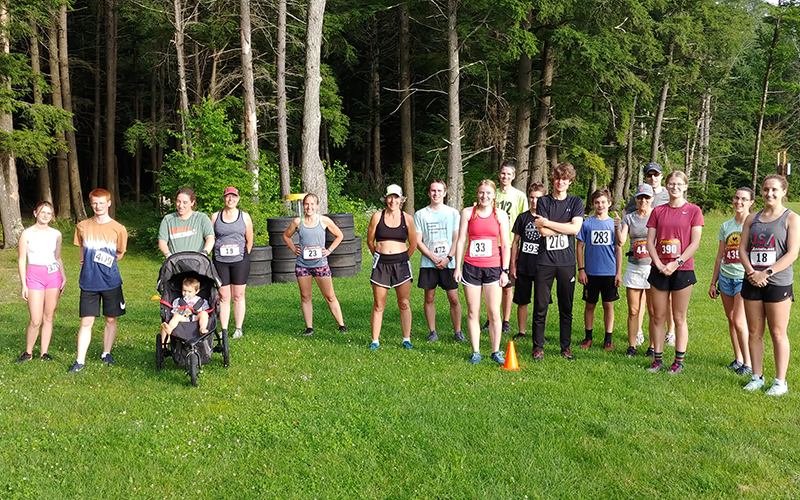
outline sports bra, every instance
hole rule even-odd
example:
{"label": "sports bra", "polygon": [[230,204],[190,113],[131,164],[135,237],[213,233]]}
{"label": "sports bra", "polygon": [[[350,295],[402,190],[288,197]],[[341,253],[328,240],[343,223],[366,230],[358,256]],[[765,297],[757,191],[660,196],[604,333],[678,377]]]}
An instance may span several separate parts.
{"label": "sports bra", "polygon": [[404,243],[408,240],[408,231],[405,220],[405,215],[401,210],[401,222],[399,226],[393,228],[386,225],[385,220],[385,210],[383,210],[379,221],[376,227],[375,236],[376,242],[387,241],[396,241]]}

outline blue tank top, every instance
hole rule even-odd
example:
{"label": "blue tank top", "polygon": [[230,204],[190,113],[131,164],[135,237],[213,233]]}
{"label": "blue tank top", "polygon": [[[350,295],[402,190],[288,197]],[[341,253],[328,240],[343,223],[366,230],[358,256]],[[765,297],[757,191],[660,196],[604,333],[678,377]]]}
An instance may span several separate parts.
{"label": "blue tank top", "polygon": [[302,217],[298,230],[301,254],[297,258],[296,264],[305,268],[317,268],[326,266],[328,264],[327,257],[323,257],[323,250],[325,247],[325,229],[321,223],[321,217],[317,214],[315,226],[310,227],[306,227]]}

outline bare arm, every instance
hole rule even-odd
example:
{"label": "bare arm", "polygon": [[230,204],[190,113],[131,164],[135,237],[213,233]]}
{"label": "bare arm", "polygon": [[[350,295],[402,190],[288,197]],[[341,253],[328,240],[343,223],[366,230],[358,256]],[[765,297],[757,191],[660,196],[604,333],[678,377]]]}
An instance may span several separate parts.
{"label": "bare arm", "polygon": [[297,230],[299,226],[301,218],[297,217],[290,224],[285,231],[283,235],[283,240],[287,247],[291,249],[296,255],[300,256],[300,249],[291,239]]}
{"label": "bare arm", "polygon": [[519,249],[519,243],[520,237],[518,234],[514,234],[513,240],[511,244],[511,258],[509,267],[511,276],[515,279],[517,278],[517,269],[516,265],[518,257]]}
{"label": "bare arm", "polygon": [[536,221],[536,225],[541,235],[546,236],[551,236],[555,234],[575,235],[579,232],[583,222],[583,217],[573,217],[571,221],[567,223],[554,222],[542,217],[537,217]]}
{"label": "bare arm", "polygon": [[473,209],[471,206],[467,208],[463,209],[460,221],[458,233],[458,238],[456,246],[456,258],[454,276],[455,282],[460,282],[462,271],[461,272],[462,263],[465,253],[466,242],[468,235],[467,231],[469,219],[471,217]]}
{"label": "bare arm", "polygon": [[622,271],[623,253],[621,243],[620,245],[618,241],[615,247],[616,263],[616,267],[615,286],[620,287],[622,283]]}
{"label": "bare arm", "polygon": [[59,233],[56,243],[55,254],[55,259],[59,266],[59,271],[61,275],[62,280],[62,284],[60,290],[60,294],[63,294],[67,281],[61,253],[62,248],[63,236]]}
{"label": "bare arm", "polygon": [[408,241],[409,245],[408,252],[409,257],[413,254],[417,247],[417,243],[416,232],[415,224],[412,216],[402,211],[403,216],[405,219],[409,236]]}
{"label": "bare arm", "polygon": [[253,226],[252,219],[249,214],[243,213],[244,217],[245,227],[245,231],[246,249],[248,254],[250,253],[254,244],[254,231]]}
{"label": "bare arm", "polygon": [[[508,225],[509,223],[507,214],[501,211],[497,212],[500,224],[500,234],[499,236],[501,252],[501,269],[508,269],[510,260],[510,251],[509,232]],[[507,273],[501,273],[500,281],[500,285],[504,286],[508,283],[509,277]]]}
{"label": "bare arm", "polygon": [[18,246],[18,270],[21,283],[21,296],[23,300],[27,301],[28,295],[28,290],[26,280],[26,270],[27,248],[27,232],[23,231],[20,236]]}
{"label": "bare arm", "polygon": [[[158,242],[158,248],[165,257],[167,257],[172,254],[171,253],[168,246],[168,242],[160,239]],[[82,256],[82,251],[81,254]]]}
{"label": "bare arm", "polygon": [[725,249],[725,242],[720,240],[719,242],[718,251],[715,261],[711,282],[709,290],[709,296],[713,299],[717,299],[717,294],[716,285],[718,281],[721,264],[724,255]]}
{"label": "bare arm", "polygon": [[343,239],[343,235],[342,231],[338,227],[331,219],[323,215],[322,218],[323,226],[333,234],[335,238],[333,242],[327,248],[323,250],[323,255],[327,257],[329,255],[337,248]]}
{"label": "bare arm", "polygon": [[585,271],[585,260],[584,258],[585,242],[577,239],[576,244],[576,259],[578,267],[578,283],[585,285],[588,283],[588,277]]}
{"label": "bare arm", "polygon": [[367,240],[367,244],[370,252],[373,256],[376,252],[376,248],[375,235],[378,223],[380,219],[381,211],[376,211],[372,216],[368,227]]}

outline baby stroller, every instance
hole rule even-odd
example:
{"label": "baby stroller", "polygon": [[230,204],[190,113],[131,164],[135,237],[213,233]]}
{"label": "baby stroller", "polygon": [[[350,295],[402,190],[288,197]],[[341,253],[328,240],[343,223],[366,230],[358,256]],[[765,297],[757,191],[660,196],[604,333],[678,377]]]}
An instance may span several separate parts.
{"label": "baby stroller", "polygon": [[222,353],[224,366],[229,367],[229,351],[227,330],[217,334],[218,311],[219,305],[218,291],[221,281],[210,259],[199,252],[178,252],[167,258],[160,269],[157,285],[157,290],[161,296],[160,306],[162,322],[169,322],[172,317],[172,302],[181,296],[183,279],[193,277],[200,281],[200,289],[198,295],[207,301],[210,307],[207,334],[201,334],[198,322],[180,322],[172,333],[167,343],[162,343],[161,334],[156,335],[156,366],[159,371],[163,368],[164,357],[171,356],[177,365],[185,368],[193,386],[197,386],[197,377],[202,365],[209,362],[213,351]]}

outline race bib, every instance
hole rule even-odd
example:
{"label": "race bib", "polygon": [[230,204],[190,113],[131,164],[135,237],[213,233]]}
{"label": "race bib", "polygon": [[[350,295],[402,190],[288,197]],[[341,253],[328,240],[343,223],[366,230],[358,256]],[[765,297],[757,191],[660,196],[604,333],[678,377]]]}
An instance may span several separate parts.
{"label": "race bib", "polygon": [[682,249],[680,239],[675,238],[673,239],[665,239],[659,240],[657,247],[660,258],[673,259],[677,259],[681,254]]}
{"label": "race bib", "polygon": [[227,257],[232,256],[236,256],[240,255],[240,249],[238,244],[222,244],[219,249],[220,256]]}
{"label": "race bib", "polygon": [[490,239],[480,239],[478,240],[471,240],[470,243],[469,253],[470,257],[490,257],[492,254],[492,250],[491,246],[492,240]]}
{"label": "race bib", "polygon": [[303,247],[302,254],[302,258],[305,260],[315,260],[319,259],[323,257],[322,247],[318,245],[314,246],[307,246]]}
{"label": "race bib", "polygon": [[591,244],[597,246],[606,246],[612,244],[612,234],[611,230],[592,230],[590,234]]}
{"label": "race bib", "polygon": [[776,249],[773,247],[753,247],[750,252],[750,261],[752,266],[757,267],[769,267],[775,264],[776,260]]}
{"label": "race bib", "polygon": [[649,253],[646,246],[646,240],[641,240],[633,242],[632,253],[632,257],[635,259],[641,259],[650,258]]}
{"label": "race bib", "polygon": [[567,235],[563,234],[557,234],[546,237],[546,249],[549,251],[554,251],[563,250],[568,248],[569,241]]}
{"label": "race bib", "polygon": [[740,263],[738,246],[737,248],[730,248],[726,249],[724,257],[724,264],[733,264]]}
{"label": "race bib", "polygon": [[527,254],[538,255],[539,244],[537,243],[527,242],[523,242],[522,247],[522,252]]}
{"label": "race bib", "polygon": [[47,274],[52,274],[57,272],[60,268],[59,264],[56,262],[49,264],[46,266],[47,270]]}
{"label": "race bib", "polygon": [[380,256],[380,254],[376,252],[373,256],[372,269],[376,268],[378,264]]}
{"label": "race bib", "polygon": [[115,260],[115,257],[107,253],[99,251],[96,251],[94,258],[94,262],[105,266],[111,268]]}
{"label": "race bib", "polygon": [[429,248],[434,255],[438,257],[442,258],[446,257],[449,252],[450,248],[449,243],[447,239],[438,239],[430,242]]}

